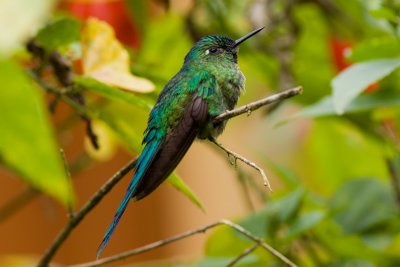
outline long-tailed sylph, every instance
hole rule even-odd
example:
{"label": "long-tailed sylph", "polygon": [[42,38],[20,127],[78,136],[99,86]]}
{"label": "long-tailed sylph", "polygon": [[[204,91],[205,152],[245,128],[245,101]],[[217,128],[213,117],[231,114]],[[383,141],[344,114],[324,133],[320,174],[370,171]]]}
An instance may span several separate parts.
{"label": "long-tailed sylph", "polygon": [[152,192],[166,179],[179,163],[193,142],[195,138],[205,139],[218,136],[224,129],[226,122],[213,123],[213,118],[235,107],[241,91],[245,86],[245,79],[237,64],[237,56],[239,44],[261,31],[264,28],[259,28],[235,41],[225,36],[215,35],[204,37],[194,45],[186,56],[182,68],[166,85],[158,97],[157,101],[149,116],[147,129],[145,130],[143,142],[145,146],[138,159],[132,180],[111,224],[106,232],[96,256],[99,257],[111,237],[131,198],[138,200],[143,198]]}

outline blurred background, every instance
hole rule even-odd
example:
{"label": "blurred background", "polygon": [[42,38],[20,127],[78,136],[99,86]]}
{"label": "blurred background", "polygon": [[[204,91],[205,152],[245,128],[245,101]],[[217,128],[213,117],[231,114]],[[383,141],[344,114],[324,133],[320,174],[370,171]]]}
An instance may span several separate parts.
{"label": "blurred background", "polygon": [[[195,142],[171,178],[145,199],[130,204],[103,256],[109,256],[159,240],[224,218],[233,220],[264,240],[300,266],[400,266],[400,137],[400,1],[388,0],[125,0],[18,1],[5,0],[0,3],[0,79],[2,85],[0,95],[0,266],[34,266],[68,221],[67,207],[73,202],[72,209],[76,211],[117,171],[140,152],[142,134],[145,129],[149,111],[166,82],[180,69],[185,55],[196,41],[209,34],[223,34],[235,39],[258,27],[265,26],[264,30],[241,46],[238,58],[240,68],[246,77],[246,91],[239,100],[239,106],[296,86],[303,86],[303,94],[230,120],[219,141],[227,147],[261,166],[270,178],[273,192],[264,187],[259,172],[240,162],[233,166],[228,156],[212,144],[204,141]],[[217,229],[114,263],[109,266],[225,266],[253,243],[224,225]],[[77,225],[51,262],[67,265],[95,260],[96,251],[132,176],[132,171]],[[258,248],[235,266],[286,266],[264,249]],[[99,77],[99,69],[113,65],[124,66],[110,70],[105,77]],[[108,24],[87,22],[92,16]],[[66,175],[64,164],[72,176]],[[59,148],[64,149],[64,160]]]}

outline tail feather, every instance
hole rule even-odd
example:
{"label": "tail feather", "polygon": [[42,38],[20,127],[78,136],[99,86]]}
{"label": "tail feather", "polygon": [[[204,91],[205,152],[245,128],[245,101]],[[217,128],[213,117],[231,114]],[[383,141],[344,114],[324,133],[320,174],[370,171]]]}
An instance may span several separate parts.
{"label": "tail feather", "polygon": [[118,225],[119,221],[123,214],[130,200],[134,194],[136,189],[140,183],[144,174],[150,165],[155,156],[156,155],[160,145],[160,141],[154,141],[148,144],[147,144],[140,156],[137,163],[136,170],[134,176],[120,205],[117,210],[112,222],[108,228],[99,247],[97,251],[97,258],[99,258],[102,252],[106,246],[115,230],[116,226]]}

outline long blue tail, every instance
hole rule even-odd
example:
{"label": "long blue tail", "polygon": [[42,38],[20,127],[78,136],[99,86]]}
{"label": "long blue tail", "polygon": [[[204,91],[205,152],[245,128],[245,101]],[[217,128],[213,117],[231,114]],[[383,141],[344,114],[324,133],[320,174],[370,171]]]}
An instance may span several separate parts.
{"label": "long blue tail", "polygon": [[121,218],[138,185],[146,171],[149,167],[154,157],[158,150],[160,142],[155,140],[147,144],[138,159],[136,167],[136,171],[132,180],[130,183],[126,193],[120,205],[117,210],[113,220],[107,230],[99,247],[97,251],[97,258],[99,258],[102,252],[106,246]]}

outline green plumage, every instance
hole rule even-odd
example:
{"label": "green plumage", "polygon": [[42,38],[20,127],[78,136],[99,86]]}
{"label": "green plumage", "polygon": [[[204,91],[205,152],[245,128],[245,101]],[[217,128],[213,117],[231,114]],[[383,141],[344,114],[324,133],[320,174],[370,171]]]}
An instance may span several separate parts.
{"label": "green plumage", "polygon": [[169,175],[173,171],[187,151],[196,137],[203,139],[211,137],[216,137],[221,134],[225,126],[225,122],[214,124],[213,118],[228,110],[233,109],[240,95],[240,91],[244,89],[245,78],[239,69],[237,63],[238,45],[261,30],[261,28],[235,41],[227,37],[215,35],[206,37],[197,42],[186,56],[181,70],[169,81],[160,94],[156,104],[150,114],[143,142],[145,146],[138,159],[134,176],[110,226],[107,231],[99,248],[97,255],[99,257],[116,227],[131,198],[139,200],[154,191]]}

